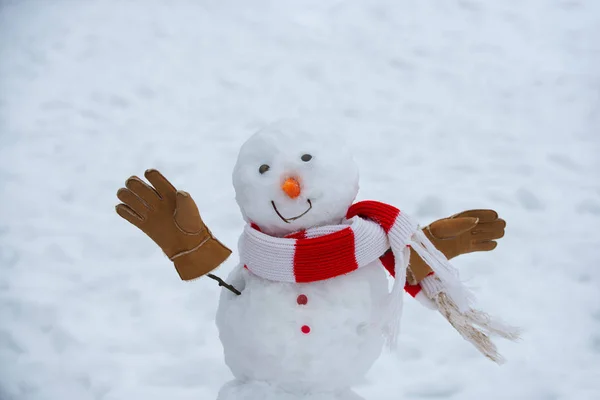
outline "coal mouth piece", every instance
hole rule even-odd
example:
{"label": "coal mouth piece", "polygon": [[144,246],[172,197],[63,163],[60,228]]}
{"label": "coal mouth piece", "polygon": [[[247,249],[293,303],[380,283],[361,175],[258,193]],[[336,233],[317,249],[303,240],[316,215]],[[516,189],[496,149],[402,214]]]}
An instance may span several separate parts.
{"label": "coal mouth piece", "polygon": [[289,223],[292,221],[296,220],[307,214],[312,208],[312,203],[310,199],[307,199],[308,205],[309,203],[309,208],[301,214],[299,215],[294,217],[288,218],[283,217],[282,215],[277,208],[274,201],[270,201],[274,209],[277,214],[284,222]]}

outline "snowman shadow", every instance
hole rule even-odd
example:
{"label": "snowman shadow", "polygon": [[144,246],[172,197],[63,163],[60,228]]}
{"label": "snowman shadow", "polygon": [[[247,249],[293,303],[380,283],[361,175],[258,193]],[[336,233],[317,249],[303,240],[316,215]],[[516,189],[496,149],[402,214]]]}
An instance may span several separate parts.
{"label": "snowman shadow", "polygon": [[298,394],[287,392],[265,382],[244,382],[237,380],[232,380],[224,384],[221,388],[218,395],[217,400],[311,400],[366,400],[350,389],[334,393],[302,393]]}

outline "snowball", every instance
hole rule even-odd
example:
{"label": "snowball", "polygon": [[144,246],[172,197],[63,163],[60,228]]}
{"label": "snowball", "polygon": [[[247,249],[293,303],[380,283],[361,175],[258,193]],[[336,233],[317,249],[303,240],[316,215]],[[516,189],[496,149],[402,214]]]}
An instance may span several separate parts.
{"label": "snowball", "polygon": [[[233,174],[233,183],[236,193],[236,199],[246,221],[255,223],[266,233],[280,236],[296,231],[316,226],[340,223],[358,193],[358,169],[352,157],[339,139],[324,133],[306,130],[293,123],[285,123],[271,126],[258,132],[248,139],[241,148]],[[295,178],[300,184],[300,196],[291,199],[282,189],[282,184],[288,178]],[[306,214],[295,220],[291,219],[304,213]]]}

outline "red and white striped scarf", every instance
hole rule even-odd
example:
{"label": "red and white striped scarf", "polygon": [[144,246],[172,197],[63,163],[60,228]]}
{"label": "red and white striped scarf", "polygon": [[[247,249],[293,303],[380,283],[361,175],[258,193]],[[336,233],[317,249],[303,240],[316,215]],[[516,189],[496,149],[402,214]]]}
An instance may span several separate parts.
{"label": "red and white striped scarf", "polygon": [[[402,306],[402,294],[406,281],[406,271],[409,260],[411,247],[428,263],[443,286],[444,291],[462,311],[468,310],[472,296],[458,278],[458,272],[448,261],[444,255],[435,248],[413,219],[393,206],[373,201],[364,201],[355,204],[349,209],[344,224],[318,227],[298,232],[283,238],[274,237],[264,234],[253,224],[246,226],[240,242],[240,254],[241,260],[249,271],[258,276],[272,281],[304,283],[324,280],[347,274],[380,259],[394,277],[395,281],[385,317],[387,321],[384,328],[393,347],[397,337]],[[411,295],[418,291],[413,289]]]}
{"label": "red and white striped scarf", "polygon": [[[486,356],[497,362],[502,362],[495,346],[488,338],[488,334],[496,334],[514,340],[518,335],[516,330],[491,321],[487,315],[470,307],[474,297],[459,278],[458,272],[441,252],[436,249],[413,219],[392,205],[374,201],[362,201],[351,206],[342,224],[311,228],[282,238],[265,235],[255,223],[247,225],[239,242],[240,260],[250,272],[264,279],[281,282],[302,283],[321,281],[350,273],[379,259],[395,280],[388,302],[381,317],[381,326],[391,348],[395,346],[399,331],[404,288],[414,297],[422,288],[427,296],[464,338],[472,343]],[[430,266],[436,276],[426,278],[418,287],[406,286],[406,272],[410,256],[410,247]]]}

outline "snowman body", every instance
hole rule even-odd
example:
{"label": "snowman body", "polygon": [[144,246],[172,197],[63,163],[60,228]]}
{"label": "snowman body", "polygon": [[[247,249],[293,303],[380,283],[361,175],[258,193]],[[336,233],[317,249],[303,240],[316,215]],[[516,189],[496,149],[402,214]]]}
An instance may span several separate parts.
{"label": "snowman body", "polygon": [[226,363],[238,380],[267,382],[276,387],[289,392],[332,392],[350,387],[360,381],[381,353],[383,344],[381,331],[376,322],[378,314],[388,290],[386,272],[378,260],[351,273],[323,281],[308,283],[286,283],[270,281],[254,275],[242,266],[237,266],[228,279],[243,292],[238,296],[228,291],[222,291],[216,320],[224,350]]}
{"label": "snowman body", "polygon": [[[388,282],[385,269],[378,260],[353,271],[328,279],[302,283],[269,280],[252,273],[241,263],[226,280],[240,291],[240,296],[226,290],[222,292],[216,318],[226,363],[237,380],[225,386],[218,399],[279,398],[282,392],[303,398],[304,394],[329,393],[345,400],[348,389],[361,380],[380,354],[384,340],[377,320],[388,293]],[[256,226],[264,234],[279,238],[310,228],[342,224],[358,192],[358,169],[351,155],[335,137],[283,123],[256,133],[242,145],[232,176],[238,205],[247,224]],[[269,398],[262,390],[273,388]]]}

